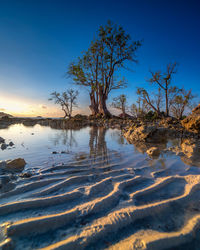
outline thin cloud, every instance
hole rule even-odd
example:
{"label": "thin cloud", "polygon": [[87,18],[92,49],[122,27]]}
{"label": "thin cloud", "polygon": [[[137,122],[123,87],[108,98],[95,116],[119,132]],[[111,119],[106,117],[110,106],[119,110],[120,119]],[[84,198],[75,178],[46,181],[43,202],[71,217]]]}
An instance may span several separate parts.
{"label": "thin cloud", "polygon": [[40,105],[40,108],[45,109],[47,109],[47,106],[43,105]]}

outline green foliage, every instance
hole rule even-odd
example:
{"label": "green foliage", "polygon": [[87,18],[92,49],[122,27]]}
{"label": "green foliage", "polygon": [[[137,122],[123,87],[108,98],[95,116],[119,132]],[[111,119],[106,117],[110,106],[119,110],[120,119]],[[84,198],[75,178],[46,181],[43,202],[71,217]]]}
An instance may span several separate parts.
{"label": "green foliage", "polygon": [[159,117],[157,112],[149,111],[146,115],[145,113],[144,119],[150,121],[154,121],[158,119]]}

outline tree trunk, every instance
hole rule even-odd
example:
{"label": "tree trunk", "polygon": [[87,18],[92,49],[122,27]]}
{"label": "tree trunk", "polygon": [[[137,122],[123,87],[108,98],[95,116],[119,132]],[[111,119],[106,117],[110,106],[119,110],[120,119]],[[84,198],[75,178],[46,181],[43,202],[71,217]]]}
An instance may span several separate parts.
{"label": "tree trunk", "polygon": [[89,107],[92,113],[92,115],[96,116],[99,112],[98,105],[98,104],[95,98],[95,94],[96,93],[92,92],[90,94],[91,105]]}
{"label": "tree trunk", "polygon": [[111,114],[108,110],[106,104],[107,97],[103,92],[101,88],[99,90],[99,113],[104,116],[107,117],[111,117]]}
{"label": "tree trunk", "polygon": [[122,106],[122,116],[124,120],[126,115],[125,109],[125,106],[123,104]]}
{"label": "tree trunk", "polygon": [[169,115],[169,111],[168,102],[168,91],[166,88],[165,92],[166,106],[166,117],[170,116]]}

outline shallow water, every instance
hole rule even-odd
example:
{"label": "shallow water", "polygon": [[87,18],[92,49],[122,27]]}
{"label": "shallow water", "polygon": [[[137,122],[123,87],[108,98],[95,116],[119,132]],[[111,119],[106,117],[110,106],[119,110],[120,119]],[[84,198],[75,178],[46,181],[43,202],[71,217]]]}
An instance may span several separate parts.
{"label": "shallow water", "polygon": [[[198,249],[198,238],[199,232],[198,225],[200,218],[200,168],[193,164],[189,165],[187,161],[172,153],[163,151],[158,158],[152,159],[147,156],[143,144],[131,145],[124,139],[120,130],[91,127],[83,128],[79,130],[59,130],[41,126],[28,127],[18,124],[0,130],[0,136],[6,139],[6,142],[13,141],[16,146],[0,151],[0,160],[12,159],[20,157],[25,159],[27,163],[24,173],[28,170],[34,172],[32,177],[23,179],[19,177],[13,181],[13,189],[0,195],[0,223],[11,223],[6,234],[0,234],[0,241],[10,238],[15,249],[35,249],[47,247],[51,249],[103,249],[107,248],[118,249],[143,249],[147,248],[160,249],[179,247],[183,249]],[[158,146],[162,149],[170,146],[179,144],[180,140],[174,140]],[[54,150],[58,154],[51,154]],[[161,238],[163,243],[158,242]]]}

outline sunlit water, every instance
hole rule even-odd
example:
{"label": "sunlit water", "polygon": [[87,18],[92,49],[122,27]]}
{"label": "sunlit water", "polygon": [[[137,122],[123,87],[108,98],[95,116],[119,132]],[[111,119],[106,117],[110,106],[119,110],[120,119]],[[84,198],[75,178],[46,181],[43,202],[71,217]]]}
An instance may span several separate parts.
{"label": "sunlit water", "polygon": [[[90,155],[91,159],[99,155],[103,155],[106,157],[107,152],[114,151],[116,152],[121,151],[126,152],[127,149],[133,147],[126,143],[119,130],[111,129],[107,130],[103,128],[98,129],[96,128],[84,128],[77,130],[67,130],[51,129],[53,128],[37,125],[28,127],[21,124],[16,124],[4,129],[0,129],[0,136],[6,139],[7,143],[11,141],[15,144],[13,147],[9,147],[5,150],[0,150],[0,160],[4,160],[18,158],[23,158],[26,160],[27,164],[26,168],[31,167],[40,166],[41,168],[58,164],[65,164],[71,161],[79,158],[83,159],[86,155]],[[56,155],[52,153],[56,151]]]}
{"label": "sunlit water", "polygon": [[[60,130],[38,125],[28,127],[18,124],[5,129],[0,129],[0,136],[6,139],[6,142],[13,141],[15,145],[5,150],[0,150],[0,160],[24,158],[27,163],[24,171],[33,170],[33,176],[25,179],[17,177],[8,191],[1,194],[0,199],[0,223],[12,223],[4,237],[0,237],[0,242],[10,237],[15,249],[35,249],[49,246],[52,249],[102,249],[110,247],[117,249],[128,249],[129,245],[142,248],[148,241],[149,230],[151,230],[152,238],[156,243],[156,237],[163,238],[163,243],[169,237],[174,237],[173,232],[177,233],[180,249],[198,249],[199,242],[197,237],[199,232],[195,226],[200,219],[200,168],[194,164],[190,164],[182,158],[172,153],[163,151],[158,158],[152,159],[146,154],[142,144],[132,145],[125,140],[120,130],[91,127],[84,128],[77,130]],[[161,145],[160,149],[179,144],[180,140],[173,140]],[[181,238],[188,222],[191,226],[186,241]]]}

